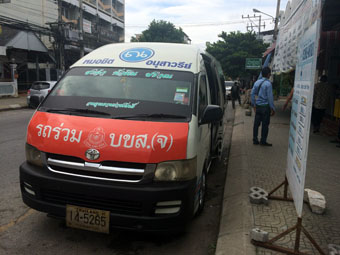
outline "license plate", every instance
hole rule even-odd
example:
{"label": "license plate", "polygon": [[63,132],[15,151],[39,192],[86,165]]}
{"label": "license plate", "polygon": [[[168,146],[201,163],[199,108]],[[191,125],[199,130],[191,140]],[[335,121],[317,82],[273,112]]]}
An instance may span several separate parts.
{"label": "license plate", "polygon": [[66,205],[66,224],[68,227],[82,229],[92,231],[105,233],[109,233],[109,228],[110,212],[108,211],[101,210],[89,208],[81,207],[70,205]]}

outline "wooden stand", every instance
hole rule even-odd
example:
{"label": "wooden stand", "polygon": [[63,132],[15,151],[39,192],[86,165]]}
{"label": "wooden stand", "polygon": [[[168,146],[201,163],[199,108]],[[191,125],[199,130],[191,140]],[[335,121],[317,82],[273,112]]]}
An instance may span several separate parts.
{"label": "wooden stand", "polygon": [[[298,216],[297,224],[278,235],[266,242],[262,242],[253,240],[251,240],[252,244],[269,249],[280,252],[288,254],[299,255],[306,255],[308,254],[299,251],[300,240],[301,230],[312,244],[319,252],[322,255],[326,255],[312,237],[302,225],[302,218]],[[285,201],[293,201],[293,199],[288,197],[288,181],[286,176],[285,181],[271,191],[268,195],[268,199],[278,200]],[[280,246],[274,244],[274,242],[289,234],[296,229],[296,233],[294,250]],[[284,197],[273,196],[272,194],[276,191],[284,185]]]}
{"label": "wooden stand", "polygon": [[[293,201],[293,199],[292,198],[288,198],[288,182],[287,177],[285,177],[285,181],[280,184],[280,185],[275,188],[270,192],[269,191],[268,198],[269,199],[285,201]],[[284,196],[282,197],[276,196],[271,195],[280,188],[282,188],[280,187],[284,186]]]}
{"label": "wooden stand", "polygon": [[[302,225],[302,218],[298,217],[298,220],[296,225],[288,229],[282,233],[273,238],[266,242],[262,242],[253,240],[251,240],[252,244],[269,249],[280,252],[288,254],[299,255],[307,255],[307,253],[304,253],[299,251],[300,239],[301,231],[303,232],[312,244],[319,252],[321,255],[325,255],[325,254],[321,249],[319,246],[307,231]],[[290,233],[296,229],[296,233],[294,250],[280,246],[273,244],[273,243],[286,235]]]}

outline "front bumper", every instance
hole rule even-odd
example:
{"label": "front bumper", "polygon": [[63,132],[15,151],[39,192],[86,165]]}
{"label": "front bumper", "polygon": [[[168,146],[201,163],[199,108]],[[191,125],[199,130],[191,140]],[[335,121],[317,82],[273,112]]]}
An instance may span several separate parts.
{"label": "front bumper", "polygon": [[[140,184],[118,183],[80,178],[53,173],[46,168],[40,168],[24,162],[20,167],[20,183],[23,201],[31,208],[54,215],[58,217],[65,217],[66,211],[66,204],[110,211],[110,222],[111,228],[116,228],[146,231],[156,231],[181,229],[192,217],[194,209],[194,200],[196,185],[196,179],[184,182],[167,182]],[[157,214],[156,211],[160,207],[159,202],[164,202],[166,201],[181,201],[180,209],[177,213],[161,214]]]}

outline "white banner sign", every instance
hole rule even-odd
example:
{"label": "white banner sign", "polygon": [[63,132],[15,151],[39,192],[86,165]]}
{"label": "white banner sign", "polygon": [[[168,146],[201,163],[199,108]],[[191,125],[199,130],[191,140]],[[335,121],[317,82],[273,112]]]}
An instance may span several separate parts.
{"label": "white banner sign", "polygon": [[3,46],[0,46],[0,56],[6,56],[6,51],[7,47]]}
{"label": "white banner sign", "polygon": [[298,45],[297,61],[294,85],[294,94],[292,102],[292,106],[290,127],[288,153],[286,174],[294,202],[298,217],[302,217],[302,212],[307,158],[310,127],[313,98],[315,74],[316,68],[317,53],[320,30],[320,20],[318,19],[303,35]]}
{"label": "white banner sign", "polygon": [[91,26],[91,22],[85,19],[83,19],[83,31],[90,34],[92,33]]}
{"label": "white banner sign", "polygon": [[315,21],[318,17],[321,7],[321,0],[293,0],[287,2],[286,11],[281,19],[280,24],[278,38],[276,44],[275,53],[273,63],[273,72],[275,73],[288,72],[295,69],[295,65],[297,64],[297,53],[298,43],[302,37],[304,33]]}

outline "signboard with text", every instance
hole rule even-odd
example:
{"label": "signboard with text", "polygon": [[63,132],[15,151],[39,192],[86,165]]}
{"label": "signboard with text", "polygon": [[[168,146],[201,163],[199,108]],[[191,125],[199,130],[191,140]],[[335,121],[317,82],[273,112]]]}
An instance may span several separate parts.
{"label": "signboard with text", "polygon": [[91,21],[84,19],[83,20],[83,31],[90,34],[92,33],[92,25]]}
{"label": "signboard with text", "polygon": [[246,58],[245,70],[246,69],[253,69],[258,70],[256,69],[261,69],[262,65],[262,59],[260,58]]}
{"label": "signboard with text", "polygon": [[298,45],[298,58],[296,68],[294,86],[294,95],[292,101],[292,105],[290,126],[288,150],[287,165],[286,174],[291,192],[293,197],[296,210],[299,217],[302,217],[302,212],[306,171],[306,167],[308,150],[309,134],[310,130],[311,114],[313,99],[314,85],[316,66],[318,43],[319,39],[320,21],[319,18],[303,35]]}

